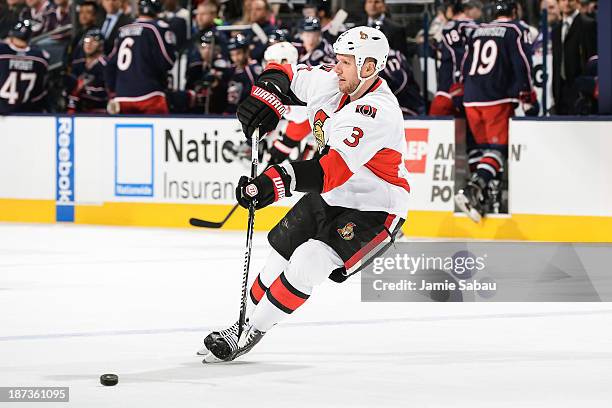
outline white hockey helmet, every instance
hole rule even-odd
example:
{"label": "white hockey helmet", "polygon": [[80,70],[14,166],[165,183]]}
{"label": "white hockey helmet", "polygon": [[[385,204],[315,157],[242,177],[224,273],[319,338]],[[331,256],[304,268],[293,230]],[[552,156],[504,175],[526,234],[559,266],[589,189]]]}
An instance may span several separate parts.
{"label": "white hockey helmet", "polygon": [[272,62],[279,63],[283,63],[293,64],[297,63],[298,57],[298,53],[297,49],[293,45],[288,42],[280,42],[269,46],[266,50],[264,54],[264,60],[265,64]]}
{"label": "white hockey helmet", "polygon": [[[356,63],[358,79],[362,82],[369,79],[385,68],[390,48],[388,41],[383,32],[375,28],[366,26],[359,26],[350,29],[341,34],[334,43],[333,49],[336,54],[353,55]],[[361,78],[361,69],[368,57],[372,58],[376,60],[376,71],[372,76],[365,78]]]}

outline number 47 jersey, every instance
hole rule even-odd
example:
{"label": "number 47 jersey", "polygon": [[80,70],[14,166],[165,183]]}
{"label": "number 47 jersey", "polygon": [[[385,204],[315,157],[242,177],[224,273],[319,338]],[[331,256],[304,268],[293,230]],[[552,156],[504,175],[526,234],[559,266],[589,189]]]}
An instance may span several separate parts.
{"label": "number 47 jersey", "polygon": [[468,48],[464,58],[462,70],[464,82],[464,103],[465,107],[474,106],[488,106],[506,103],[519,102],[519,93],[524,92],[529,92],[532,88],[530,67],[531,63],[531,56],[525,49],[522,30],[514,21],[496,20],[491,23],[481,25],[474,29],[468,40]]}
{"label": "number 47 jersey", "polygon": [[48,64],[48,57],[44,51],[32,48],[19,49],[7,43],[0,43],[0,114],[6,114],[14,112],[32,112],[41,111],[41,105],[46,94],[45,81]]}

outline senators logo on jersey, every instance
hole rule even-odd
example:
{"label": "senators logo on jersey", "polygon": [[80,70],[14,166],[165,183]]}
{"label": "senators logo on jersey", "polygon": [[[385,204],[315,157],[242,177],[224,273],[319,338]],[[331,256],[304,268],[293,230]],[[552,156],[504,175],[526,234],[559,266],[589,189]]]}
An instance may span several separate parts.
{"label": "senators logo on jersey", "polygon": [[356,108],[355,112],[358,113],[363,114],[361,115],[372,117],[370,118],[375,118],[377,111],[377,109],[369,105],[357,105]]}
{"label": "senators logo on jersey", "polygon": [[354,230],[355,224],[351,222],[349,222],[343,228],[337,229],[337,231],[341,237],[343,239],[348,241],[353,239],[355,234],[354,235]]}
{"label": "senators logo on jersey", "polygon": [[323,129],[324,122],[330,117],[320,108],[316,113],[314,117],[313,124],[313,133],[316,139],[319,151],[322,151],[326,143],[325,137]]}

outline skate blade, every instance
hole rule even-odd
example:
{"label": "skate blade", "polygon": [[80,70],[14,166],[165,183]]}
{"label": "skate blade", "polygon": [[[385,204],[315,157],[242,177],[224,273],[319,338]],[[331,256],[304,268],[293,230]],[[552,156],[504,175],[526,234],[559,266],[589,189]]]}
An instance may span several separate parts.
{"label": "skate blade", "polygon": [[481,214],[475,209],[470,207],[468,200],[463,194],[459,193],[455,195],[455,202],[459,209],[469,217],[473,222],[478,223],[482,220]]}
{"label": "skate blade", "polygon": [[196,353],[196,355],[201,356],[205,356],[210,353],[210,351],[204,344],[201,349],[199,349]]}
{"label": "skate blade", "polygon": [[227,362],[227,361],[220,359],[215,356],[211,352],[207,354],[202,361],[203,364],[215,364]]}

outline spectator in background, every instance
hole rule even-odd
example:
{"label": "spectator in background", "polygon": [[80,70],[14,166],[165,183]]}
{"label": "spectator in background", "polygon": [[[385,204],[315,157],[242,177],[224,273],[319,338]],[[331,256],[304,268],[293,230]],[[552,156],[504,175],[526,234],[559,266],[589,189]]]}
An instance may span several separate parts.
{"label": "spectator in background", "polygon": [[403,27],[390,19],[386,14],[386,5],[384,0],[365,0],[364,5],[364,9],[367,16],[366,20],[360,22],[360,25],[366,25],[372,27],[379,27],[382,32],[384,33],[388,40],[390,48],[399,51],[407,57],[408,49],[407,40],[405,31]]}
{"label": "spectator in background", "polygon": [[336,26],[332,25],[333,17],[330,1],[318,0],[318,3],[316,11],[316,17],[320,20],[322,28],[321,31],[323,38],[331,44],[333,44],[337,38],[342,32],[346,31],[346,27],[343,23]]}
{"label": "spectator in background", "polygon": [[55,29],[55,7],[49,0],[26,0],[26,4],[28,8],[24,11],[23,18],[32,21],[32,36],[35,37]]}
{"label": "spectator in background", "polygon": [[[541,10],[547,9],[547,16],[549,40],[547,54],[552,54],[552,44],[550,40],[553,27],[561,20],[560,10],[558,5],[557,0],[542,0],[540,4]],[[541,54],[543,46],[543,34],[544,33],[540,32],[534,44],[534,54]]]}
{"label": "spectator in background", "polygon": [[[53,29],[71,24],[70,8],[71,4],[71,0],[54,0],[55,5],[56,7],[54,15],[52,17],[53,21],[52,23]],[[53,36],[53,39],[59,41],[68,40],[71,36],[70,30],[66,30],[66,31],[59,34]]]}
{"label": "spectator in background", "polygon": [[298,63],[310,66],[317,66],[323,64],[335,64],[335,54],[331,45],[328,41],[322,38],[320,21],[316,18],[309,17],[302,22],[301,33],[301,39],[302,45],[299,58]]}
{"label": "spectator in background", "polygon": [[242,34],[230,39],[228,43],[228,48],[232,64],[228,73],[227,103],[225,111],[226,114],[235,114],[237,110],[238,105],[248,96],[255,81],[263,71],[262,66],[255,61],[249,61],[249,45],[246,39]]}
{"label": "spectator in background", "polygon": [[578,0],[559,0],[559,5],[563,20],[552,29],[553,57],[553,94],[555,102],[555,113],[563,115],[576,113],[575,102],[578,98],[578,91],[575,84],[575,79],[583,73],[590,58],[597,54],[597,32],[595,20],[580,14]]}
{"label": "spectator in background", "polygon": [[597,1],[591,0],[580,0],[580,13],[589,17],[593,19],[596,19],[597,7]]}
{"label": "spectator in background", "polygon": [[82,51],[83,57],[73,61],[72,66],[72,74],[68,77],[67,84],[68,97],[67,112],[71,114],[76,112],[95,113],[106,113],[106,108],[108,100],[105,84],[104,73],[107,63],[103,55],[104,45],[104,37],[99,29],[91,29],[85,33],[82,43]]}
{"label": "spectator in background", "polygon": [[199,36],[204,33],[210,31],[214,33],[224,55],[227,55],[227,37],[224,32],[218,31],[216,21],[218,17],[219,6],[214,2],[205,2],[199,4],[194,12],[195,14],[194,35]]}
{"label": "spectator in background", "polygon": [[188,10],[180,6],[179,0],[163,0],[163,5],[164,9],[160,16],[160,18],[166,21],[176,36],[177,40],[177,49],[181,49],[190,36],[190,14]]}
{"label": "spectator in background", "polygon": [[130,23],[134,20],[122,11],[122,0],[101,0],[106,15],[102,24],[101,31],[104,36],[104,52],[106,56],[113,50],[114,44],[118,36],[120,28]]}
{"label": "spectator in background", "polygon": [[78,27],[75,31],[75,34],[67,52],[67,57],[69,61],[72,61],[83,56],[82,40],[86,32],[96,27],[97,16],[99,9],[98,3],[92,0],[86,0],[78,6]]}
{"label": "spectator in background", "polygon": [[219,114],[225,111],[227,95],[227,73],[231,63],[223,56],[218,35],[211,31],[203,33],[195,38],[195,46],[188,55],[188,65],[186,73],[186,88],[190,96],[190,107],[194,112]]}
{"label": "spectator in background", "polygon": [[469,19],[479,22],[482,16],[483,3],[479,0],[469,0],[464,4],[464,8],[466,16]]}
{"label": "spectator in background", "polygon": [[0,0],[0,39],[5,38],[9,32],[19,20],[25,8],[24,0]]}
{"label": "spectator in background", "polygon": [[[257,23],[267,36],[271,34],[278,28],[270,23],[270,12],[271,10],[269,4],[264,0],[253,0],[250,6],[250,19],[252,23]],[[255,33],[251,33],[247,38],[251,48],[251,57],[261,63],[268,42],[264,42]]]}

